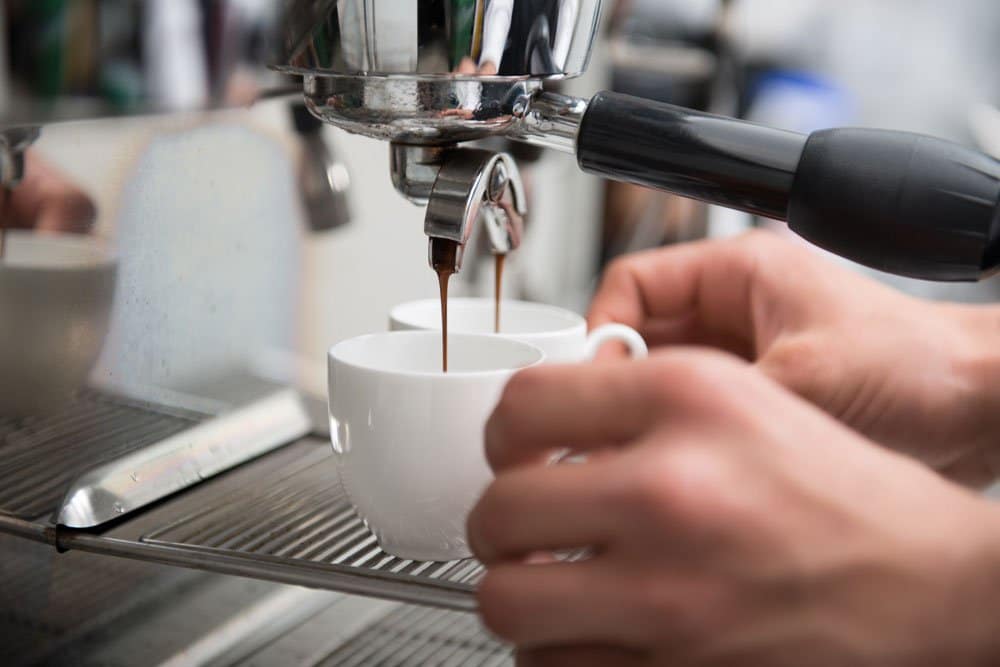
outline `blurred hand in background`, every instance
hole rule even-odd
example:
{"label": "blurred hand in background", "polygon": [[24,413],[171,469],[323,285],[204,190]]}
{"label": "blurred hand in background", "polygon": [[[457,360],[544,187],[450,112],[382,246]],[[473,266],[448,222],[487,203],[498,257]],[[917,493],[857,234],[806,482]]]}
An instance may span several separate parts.
{"label": "blurred hand in background", "polygon": [[697,344],[741,356],[777,382],[877,442],[912,455],[952,478],[974,486],[992,482],[1000,473],[1000,452],[995,439],[1000,427],[1000,394],[993,378],[999,371],[996,350],[1000,327],[1000,308],[926,301],[907,296],[828,261],[803,246],[785,241],[768,232],[755,232],[729,240],[697,242],[626,256],[609,266],[588,315],[591,327],[616,321],[636,328],[653,347]]}
{"label": "blurred hand in background", "polygon": [[84,233],[89,231],[96,219],[96,208],[90,197],[57,168],[42,157],[37,150],[29,150],[26,155],[25,174],[20,184],[11,190],[0,189],[0,219],[4,227],[31,229],[53,232]]}

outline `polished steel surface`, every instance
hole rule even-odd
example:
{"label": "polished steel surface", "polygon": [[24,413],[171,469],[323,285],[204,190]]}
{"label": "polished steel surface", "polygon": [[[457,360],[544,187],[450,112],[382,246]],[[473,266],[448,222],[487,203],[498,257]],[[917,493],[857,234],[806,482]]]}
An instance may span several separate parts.
{"label": "polished steel surface", "polygon": [[513,661],[510,649],[487,633],[475,616],[458,612],[403,606],[391,612],[320,660],[317,664],[323,667],[359,667],[369,665],[381,665],[385,667],[421,667],[425,665],[493,667],[512,665]]}
{"label": "polished steel surface", "polygon": [[301,154],[297,178],[307,225],[312,232],[321,232],[337,229],[349,223],[352,216],[350,197],[351,179],[348,166],[323,135],[324,124],[309,112],[303,103],[297,103],[290,107],[294,127],[301,143]]}
{"label": "polished steel surface", "polygon": [[283,389],[224,414],[215,417],[89,470],[70,484],[57,514],[56,523],[62,526],[85,528],[97,526],[140,508],[304,435],[310,430],[311,422],[297,393],[291,389]]}
{"label": "polished steel surface", "polygon": [[295,77],[304,76],[308,104],[322,119],[355,132],[410,142],[455,142],[496,133],[513,123],[513,101],[538,89],[541,80],[576,76],[585,71],[601,11],[601,0],[451,0],[439,3],[386,0],[287,0],[283,3],[251,3],[228,0],[205,3],[188,0],[99,0],[40,4],[6,0],[0,3],[0,49],[10,55],[0,60],[0,128],[41,125],[58,121],[245,105],[261,97],[292,93],[301,88]]}
{"label": "polished steel surface", "polygon": [[194,664],[250,667],[340,665],[383,665],[391,667],[458,666],[472,665],[495,666],[511,664],[510,649],[488,635],[474,615],[429,609],[376,600],[229,577],[202,576],[182,587],[166,591],[162,598],[126,616],[119,615],[44,656],[45,664],[75,664],[108,667],[135,665],[139,655],[145,665],[180,667]]}
{"label": "polished steel surface", "polygon": [[423,206],[427,204],[439,171],[448,151],[454,148],[453,146],[441,146],[397,143],[390,143],[390,173],[392,182],[397,192],[416,205]]}
{"label": "polished steel surface", "polygon": [[50,417],[19,420],[0,419],[0,513],[23,519],[47,521],[57,511],[69,485],[87,471],[106,462],[121,458],[195,426],[205,415],[132,401],[119,397],[87,392],[65,410]]}
{"label": "polished steel surface", "polygon": [[[329,619],[334,608],[344,607],[349,598],[333,593],[223,576],[188,573],[193,581],[133,613],[100,627],[47,658],[47,664],[111,667],[177,667],[245,664],[246,660],[267,651],[271,645],[295,634],[301,625],[319,617]],[[388,603],[359,599],[353,610],[360,625],[371,622],[357,606],[372,607],[375,615],[385,614]],[[340,620],[348,629],[326,627],[326,637],[340,636],[340,642],[360,629]],[[304,664],[287,654],[263,664],[286,666]],[[311,645],[304,641],[299,648],[306,653],[324,653],[328,644]]]}
{"label": "polished steel surface", "polygon": [[475,609],[474,588],[483,570],[475,560],[431,563],[402,560],[380,551],[374,537],[357,517],[339,486],[328,442],[309,438],[276,450],[123,519],[102,530],[55,529],[42,519],[33,521],[0,515],[0,532],[45,543],[41,548],[86,552],[219,573],[465,611]]}
{"label": "polished steel surface", "polygon": [[311,111],[324,121],[353,133],[387,141],[414,144],[446,145],[506,133],[518,123],[517,111],[526,108],[531,95],[540,90],[541,81],[534,80],[485,78],[473,79],[391,77],[329,76],[306,75],[303,80],[305,99]]}
{"label": "polished steel surface", "polygon": [[442,77],[512,77],[555,78],[579,75],[586,67],[601,8],[601,0],[450,0],[446,2],[400,2],[396,0],[297,0],[285,4],[285,70],[301,74]]}
{"label": "polished steel surface", "polygon": [[476,561],[418,562],[395,558],[381,551],[372,535],[357,517],[338,484],[329,442],[308,438],[269,453],[131,515],[103,530],[55,528],[44,519],[28,520],[0,514],[0,532],[44,543],[40,548],[77,551],[387,599],[465,611],[475,609],[474,588],[483,570]]}
{"label": "polished steel surface", "polygon": [[162,600],[167,592],[199,578],[196,574],[181,570],[157,567],[146,563],[122,561],[84,553],[56,554],[49,546],[26,543],[15,538],[0,536],[0,659],[0,664],[7,666],[43,664],[78,664],[75,660],[49,661],[49,656],[96,628],[114,624],[150,600]]}
{"label": "polished steel surface", "polygon": [[54,416],[21,420],[0,419],[0,531],[46,542],[53,539],[48,530],[55,524],[72,527],[92,527],[119,518],[164,497],[307,434],[312,425],[296,392],[283,388],[215,416],[92,392],[83,393],[70,407]]}
{"label": "polished steel surface", "polygon": [[444,144],[461,142],[511,131],[543,80],[577,76],[585,70],[600,16],[601,0],[453,0],[442,3],[401,3],[390,0],[348,0],[292,3],[285,35],[288,65],[279,69],[303,75],[307,102],[318,118],[352,132],[401,143]]}
{"label": "polished steel surface", "polygon": [[507,137],[523,142],[572,154],[576,153],[576,142],[580,127],[588,105],[586,100],[574,97],[545,92],[541,92],[530,100],[526,109],[516,109],[519,120],[507,133]]}
{"label": "polished steel surface", "polygon": [[[436,251],[435,244],[442,240],[459,244],[462,249],[469,241],[475,224],[481,220],[493,251],[499,254],[506,254],[520,246],[527,209],[526,193],[516,164],[508,154],[465,148],[446,152],[430,193],[425,218],[424,230],[429,239],[429,261],[435,269],[439,268],[441,253]],[[463,252],[453,254],[454,259],[449,269],[456,271],[460,270]]]}
{"label": "polished steel surface", "polygon": [[38,136],[39,132],[38,128],[33,127],[10,128],[0,132],[0,187],[10,187],[18,184],[24,176],[24,151]]}
{"label": "polished steel surface", "polygon": [[390,556],[379,549],[374,537],[355,514],[339,484],[329,445],[317,447],[304,442],[234,472],[235,479],[221,480],[217,492],[225,485],[231,490],[203,503],[186,503],[191,512],[178,516],[171,512],[169,523],[144,532],[140,540],[142,547],[203,563],[210,570],[215,563],[245,568],[244,572],[260,572],[264,579],[293,575],[302,579],[281,581],[461,609],[474,607],[473,591],[482,568],[473,560],[431,563],[406,560]]}

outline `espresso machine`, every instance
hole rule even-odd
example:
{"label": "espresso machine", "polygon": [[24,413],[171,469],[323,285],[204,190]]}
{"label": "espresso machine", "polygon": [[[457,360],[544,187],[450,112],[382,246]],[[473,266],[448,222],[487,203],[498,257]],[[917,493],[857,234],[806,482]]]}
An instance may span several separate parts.
{"label": "espresso machine", "polygon": [[[496,253],[516,248],[526,204],[517,167],[509,155],[462,146],[481,139],[500,137],[572,153],[585,171],[788,222],[790,229],[827,250],[884,271],[933,280],[975,280],[993,271],[998,261],[998,166],[994,159],[932,138],[888,131],[846,129],[826,130],[806,136],[613,93],[599,93],[587,100],[546,92],[545,83],[579,75],[586,68],[601,11],[600,0],[506,0],[429,3],[378,1],[288,0],[260,26],[260,43],[268,43],[271,70],[300,81],[305,104],[317,118],[338,128],[389,142],[391,181],[402,196],[427,208],[425,225],[432,256],[447,257],[457,271],[476,220],[483,220]],[[59,89],[37,96],[37,86],[20,86],[24,74],[14,61],[8,85],[13,95],[0,116],[4,147],[0,182],[11,184],[18,178],[19,155],[42,123],[109,113],[108,105],[66,104]],[[191,96],[141,93],[139,101],[115,112],[136,113],[169,110],[187,102],[207,106],[227,103],[217,81],[213,91]],[[284,87],[262,82],[253,98],[290,92]],[[171,91],[169,71],[162,76],[163,90]],[[172,85],[190,88],[182,73]]]}
{"label": "espresso machine", "polygon": [[[553,92],[553,86],[585,71],[601,18],[601,0],[286,0],[279,2],[172,0],[70,0],[61,4],[5,0],[0,20],[0,187],[15,188],[23,174],[25,150],[55,122],[243,106],[261,99],[286,98],[308,109],[294,112],[294,128],[314,146],[311,219],[331,210],[345,218],[343,168],[318,141],[314,120],[387,143],[386,165],[397,193],[423,208],[428,260],[435,268],[458,272],[477,226],[497,254],[516,250],[530,208],[517,162],[497,138],[574,154],[581,170],[780,220],[814,244],[878,269],[933,280],[978,280],[1000,265],[1000,162],[968,149],[928,137],[880,130],[830,129],[807,136],[611,92],[584,99]],[[259,664],[505,664],[508,651],[476,625],[474,589],[483,571],[475,561],[428,563],[400,560],[382,552],[331,479],[329,442],[293,391],[277,386],[234,404],[180,398],[171,403],[89,390],[60,415],[0,421],[0,649],[11,664],[100,656],[105,664],[154,663]],[[126,635],[144,629],[152,631],[140,659]],[[186,623],[189,634],[164,630]]]}

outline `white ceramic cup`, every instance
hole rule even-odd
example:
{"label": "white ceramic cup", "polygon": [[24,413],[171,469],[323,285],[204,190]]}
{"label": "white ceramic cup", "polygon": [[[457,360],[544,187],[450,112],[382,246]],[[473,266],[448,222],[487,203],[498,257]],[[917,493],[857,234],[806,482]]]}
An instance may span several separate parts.
{"label": "white ceramic cup", "polygon": [[5,257],[0,260],[0,417],[23,417],[48,413],[61,407],[85,383],[98,357],[108,330],[116,277],[117,258],[101,241],[87,236],[63,234],[39,234],[18,230],[7,230]]}
{"label": "white ceramic cup", "polygon": [[483,430],[508,379],[518,370],[543,362],[545,354],[536,347],[520,341],[480,335],[449,335],[449,373],[441,372],[441,335],[436,332],[410,332],[375,333],[343,341],[329,350],[329,405],[331,436],[342,485],[354,507],[376,537],[382,550],[399,557],[417,560],[451,560],[470,556],[465,534],[466,516],[493,476],[484,456]]}
{"label": "white ceramic cup", "polygon": [[[583,361],[592,357],[603,344],[612,341],[625,343],[633,357],[639,358],[647,356],[647,347],[640,334],[631,328],[620,324],[610,324],[599,327],[588,334],[586,322],[580,315],[558,307],[522,301],[503,301],[501,305],[501,333],[494,334],[494,300],[486,298],[453,298],[448,301],[449,334],[488,334],[529,343],[543,350],[547,362],[562,363]],[[419,330],[441,331],[440,299],[426,299],[401,304],[390,310],[389,326],[392,331]]]}

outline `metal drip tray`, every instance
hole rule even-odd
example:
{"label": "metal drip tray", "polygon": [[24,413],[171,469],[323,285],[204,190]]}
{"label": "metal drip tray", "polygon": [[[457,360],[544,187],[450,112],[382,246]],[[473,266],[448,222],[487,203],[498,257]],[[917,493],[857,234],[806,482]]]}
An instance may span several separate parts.
{"label": "metal drip tray", "polygon": [[474,616],[451,611],[422,609],[418,607],[404,606],[390,613],[357,635],[317,663],[323,667],[354,667],[368,665],[383,665],[389,667],[417,667],[430,664],[451,667],[467,666],[498,667],[512,664],[510,649],[486,633]]}
{"label": "metal drip tray", "polygon": [[[88,395],[69,415],[30,423],[0,426],[9,429],[0,448],[0,531],[46,543],[62,551],[82,551],[461,611],[475,610],[475,590],[483,567],[473,559],[445,562],[420,562],[396,558],[382,551],[341,490],[328,440],[308,437],[295,441],[308,422],[296,399],[287,392],[279,392],[198,422],[193,414],[174,413],[98,395]],[[117,521],[92,520],[108,503],[98,503],[107,496],[122,508]]]}
{"label": "metal drip tray", "polygon": [[297,392],[278,387],[237,406],[225,406],[219,415],[209,415],[92,392],[84,393],[67,409],[55,415],[18,420],[0,420],[0,528],[38,539],[47,539],[46,530],[56,525],[89,529],[123,517],[216,474],[303,436],[312,426]]}
{"label": "metal drip tray", "polygon": [[445,562],[422,562],[400,559],[385,553],[377,546],[375,537],[355,514],[336,478],[336,471],[326,446],[287,469],[263,486],[248,488],[235,493],[217,506],[181,519],[171,525],[143,537],[148,543],[182,547],[186,546],[256,557],[267,557],[277,561],[297,561],[322,563],[397,576],[404,580],[414,580],[445,584],[449,590],[471,591],[481,573],[480,565],[471,559]]}
{"label": "metal drip tray", "polygon": [[[156,567],[146,563],[118,560],[85,553],[58,554],[48,546],[0,535],[0,665],[7,667],[40,663],[42,657],[70,643],[95,628],[114,623],[123,616],[131,615],[136,608],[164,597],[168,592],[208,576],[180,569]],[[53,662],[47,660],[42,664],[79,664],[75,661]]]}
{"label": "metal drip tray", "polygon": [[482,573],[482,566],[472,559],[446,562],[420,562],[396,558],[379,550],[374,537],[357,517],[340,488],[330,446],[325,440],[307,438],[211,479],[100,535],[90,531],[60,530],[56,537],[57,546],[249,577],[463,611],[475,610],[474,589]]}
{"label": "metal drip tray", "polygon": [[46,519],[57,511],[69,485],[85,471],[101,464],[130,454],[192,427],[207,416],[193,412],[171,409],[94,392],[85,392],[65,411],[49,417],[38,417],[21,420],[0,419],[0,512],[28,520]]}

